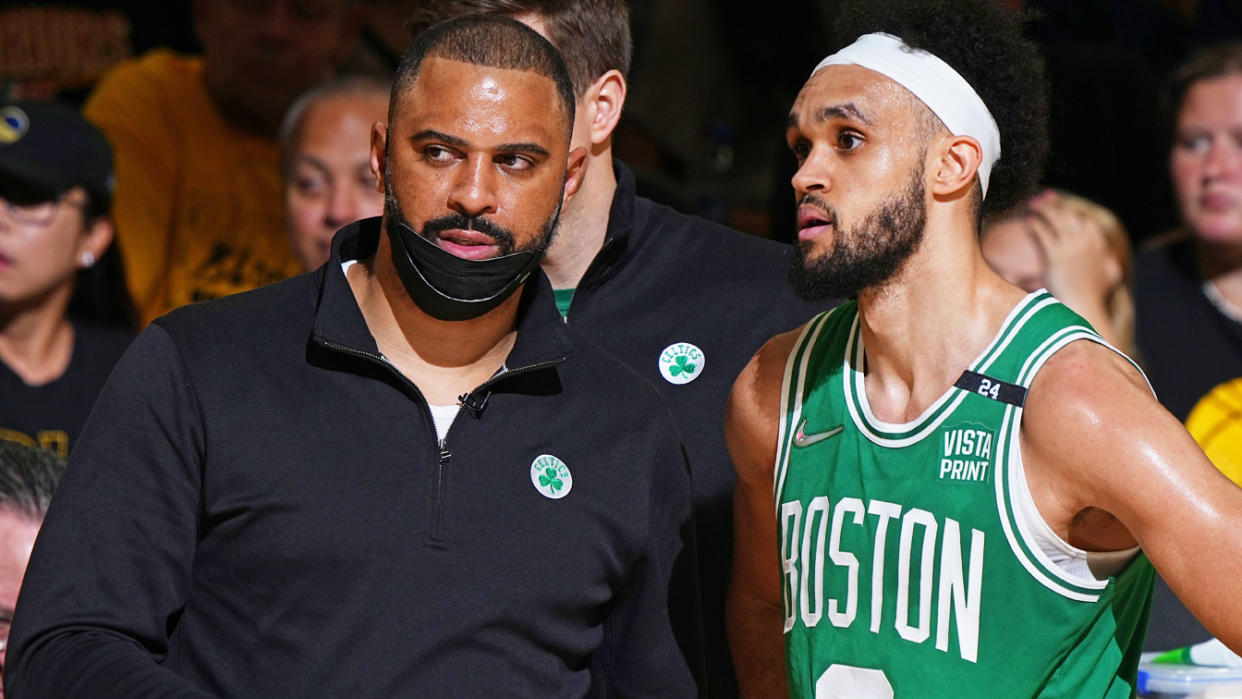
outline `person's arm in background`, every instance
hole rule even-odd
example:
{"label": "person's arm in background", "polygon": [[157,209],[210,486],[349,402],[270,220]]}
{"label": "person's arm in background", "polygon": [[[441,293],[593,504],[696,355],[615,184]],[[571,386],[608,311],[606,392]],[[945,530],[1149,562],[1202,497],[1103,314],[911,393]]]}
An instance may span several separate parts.
{"label": "person's arm in background", "polygon": [[140,335],[116,367],[89,420],[47,514],[30,560],[16,609],[4,671],[5,695],[17,697],[195,697],[207,695],[159,664],[170,649],[168,635],[188,596],[199,528],[203,434],[192,382],[169,335],[155,324]]}
{"label": "person's arm in background", "polygon": [[181,175],[177,163],[179,155],[174,121],[159,83],[141,63],[128,63],[105,75],[83,108],[84,116],[103,131],[113,150],[116,187],[112,209],[118,242],[124,262],[128,287],[144,326],[163,310],[166,280],[162,278],[167,265],[176,208],[177,181]]}

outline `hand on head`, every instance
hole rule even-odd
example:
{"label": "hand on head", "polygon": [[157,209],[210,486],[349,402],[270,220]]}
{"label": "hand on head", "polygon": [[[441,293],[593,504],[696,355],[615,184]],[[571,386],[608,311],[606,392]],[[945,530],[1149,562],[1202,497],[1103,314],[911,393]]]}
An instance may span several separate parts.
{"label": "hand on head", "polygon": [[1029,230],[1044,259],[1044,284],[1051,293],[1072,307],[1090,307],[1096,305],[1106,309],[1108,296],[1122,280],[1121,265],[1110,249],[1106,235],[1100,222],[1070,205],[1066,199],[1056,192],[1049,189],[1031,200],[1026,218]]}

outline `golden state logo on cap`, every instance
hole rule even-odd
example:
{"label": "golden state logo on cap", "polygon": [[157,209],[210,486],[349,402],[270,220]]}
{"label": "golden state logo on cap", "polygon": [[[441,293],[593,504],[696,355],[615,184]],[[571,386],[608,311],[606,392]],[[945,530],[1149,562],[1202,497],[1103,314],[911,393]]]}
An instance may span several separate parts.
{"label": "golden state logo on cap", "polygon": [[25,112],[16,106],[10,105],[0,108],[0,143],[5,144],[13,143],[20,139],[29,129],[29,119]]}

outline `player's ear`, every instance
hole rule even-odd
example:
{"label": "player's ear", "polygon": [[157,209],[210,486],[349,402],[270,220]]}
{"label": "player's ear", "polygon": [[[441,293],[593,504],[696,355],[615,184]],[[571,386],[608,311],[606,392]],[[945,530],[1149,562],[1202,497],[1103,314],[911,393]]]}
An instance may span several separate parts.
{"label": "player's ear", "polygon": [[590,142],[594,146],[604,143],[610,138],[619,121],[627,94],[627,84],[623,75],[615,69],[606,72],[594,81],[579,98],[585,109],[580,110],[580,116],[586,120]]}
{"label": "player's ear", "polygon": [[978,141],[973,137],[964,135],[945,135],[940,138],[934,150],[936,154],[936,161],[933,165],[933,175],[932,194],[936,196],[951,197],[965,190],[969,190],[973,184],[982,158],[982,149]]}
{"label": "player's ear", "polygon": [[386,149],[387,137],[387,125],[381,122],[377,122],[372,125],[371,136],[370,167],[377,192],[385,193],[385,184],[384,179],[387,153]]}

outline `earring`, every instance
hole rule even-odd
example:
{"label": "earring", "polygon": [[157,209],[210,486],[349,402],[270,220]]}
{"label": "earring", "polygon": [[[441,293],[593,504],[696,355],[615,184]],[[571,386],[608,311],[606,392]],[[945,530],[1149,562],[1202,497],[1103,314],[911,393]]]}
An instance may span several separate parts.
{"label": "earring", "polygon": [[84,252],[81,257],[82,267],[87,268],[92,267],[96,260],[94,253],[88,250]]}

